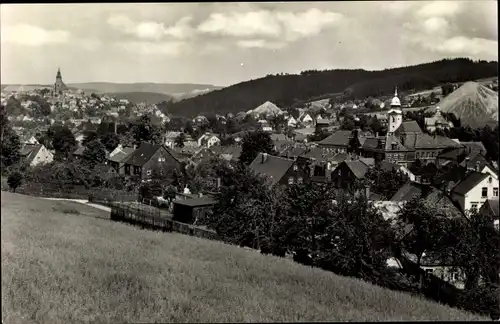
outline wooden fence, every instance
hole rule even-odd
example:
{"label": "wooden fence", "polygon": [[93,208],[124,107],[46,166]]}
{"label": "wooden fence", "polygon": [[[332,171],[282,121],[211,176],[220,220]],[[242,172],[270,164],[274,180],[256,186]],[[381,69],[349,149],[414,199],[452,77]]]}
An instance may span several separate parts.
{"label": "wooden fence", "polygon": [[111,208],[111,220],[124,222],[135,225],[139,225],[143,228],[168,232],[176,232],[193,236],[214,240],[220,240],[217,234],[213,231],[192,225],[174,221],[170,218],[162,214],[160,208],[155,211],[151,208],[146,209],[139,205],[127,205],[120,203],[107,203]]}

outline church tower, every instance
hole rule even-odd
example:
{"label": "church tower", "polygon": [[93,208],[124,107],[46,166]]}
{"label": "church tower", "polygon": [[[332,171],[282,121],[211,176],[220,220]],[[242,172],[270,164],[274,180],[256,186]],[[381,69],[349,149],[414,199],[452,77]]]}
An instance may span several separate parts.
{"label": "church tower", "polygon": [[66,85],[63,83],[61,74],[60,69],[59,67],[56,76],[56,81],[54,85],[54,94],[62,94],[63,91],[68,89],[67,88]]}
{"label": "church tower", "polygon": [[396,87],[394,96],[392,99],[390,104],[391,108],[388,112],[388,133],[393,133],[401,126],[402,122],[402,113],[400,100],[398,97],[397,91],[397,87]]}

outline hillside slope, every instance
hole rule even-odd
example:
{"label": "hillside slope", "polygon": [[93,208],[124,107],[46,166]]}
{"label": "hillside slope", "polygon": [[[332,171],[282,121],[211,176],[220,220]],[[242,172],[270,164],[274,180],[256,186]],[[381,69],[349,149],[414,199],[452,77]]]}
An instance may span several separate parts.
{"label": "hillside slope", "polygon": [[[473,128],[479,128],[488,125],[495,127],[498,123],[498,93],[476,82],[467,82],[443,99],[439,104],[441,111],[447,113],[453,113],[456,117],[460,119],[462,125],[467,125]],[[435,107],[431,107],[428,111],[435,111]]]}
{"label": "hillside slope", "polygon": [[97,82],[90,82],[86,83],[74,83],[68,84],[68,86],[75,87],[84,90],[88,89],[93,91],[94,90],[103,93],[114,93],[137,92],[149,92],[160,93],[170,95],[174,94],[189,93],[198,90],[203,90],[210,89],[208,90],[220,89],[221,87],[203,84],[182,84],[160,83],[119,83]]}
{"label": "hillside slope", "polygon": [[328,321],[441,320],[480,320],[480,317],[401,293],[391,291],[357,280],[337,276],[331,273],[297,264],[289,260],[268,256],[225,244],[172,233],[158,233],[103,219],[107,214],[95,209],[69,202],[51,201],[9,193],[1,192],[2,322],[15,323],[22,321],[50,323],[95,322],[242,322]]}
{"label": "hillside slope", "polygon": [[[498,75],[498,62],[488,62],[484,61],[476,62],[466,59],[452,59],[406,67],[382,70],[383,71],[348,70],[305,71],[299,74],[274,75],[241,83],[192,98],[179,101],[169,107],[169,111],[174,114],[183,115],[192,117],[201,113],[217,113],[222,114],[230,112],[234,113],[251,110],[267,101],[271,101],[281,108],[286,108],[298,102],[302,102],[314,97],[343,92],[351,98],[363,99],[369,96],[390,95],[396,86],[402,91],[427,89],[448,82],[461,82]],[[326,99],[322,97],[317,99]]]}

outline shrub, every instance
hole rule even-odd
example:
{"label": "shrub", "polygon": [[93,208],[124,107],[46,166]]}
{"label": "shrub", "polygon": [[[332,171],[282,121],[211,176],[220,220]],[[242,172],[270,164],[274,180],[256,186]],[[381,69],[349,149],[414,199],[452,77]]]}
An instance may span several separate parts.
{"label": "shrub", "polygon": [[23,176],[20,172],[16,171],[14,171],[8,176],[7,183],[14,193],[16,189],[16,188],[20,186],[22,182],[23,178]]}

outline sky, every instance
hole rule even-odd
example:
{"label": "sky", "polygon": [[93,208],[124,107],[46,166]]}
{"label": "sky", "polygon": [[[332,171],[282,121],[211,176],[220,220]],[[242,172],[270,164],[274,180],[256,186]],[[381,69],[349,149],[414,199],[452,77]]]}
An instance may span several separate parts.
{"label": "sky", "polygon": [[59,66],[65,83],[88,82],[117,82],[198,83],[225,86],[278,73],[298,73],[304,70],[319,69],[364,69],[373,70],[418,64],[447,58],[460,57],[498,61],[497,1],[493,0],[475,0],[471,1],[398,1],[303,2],[207,3],[27,4],[0,4],[1,21],[1,84],[53,84]]}

